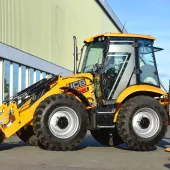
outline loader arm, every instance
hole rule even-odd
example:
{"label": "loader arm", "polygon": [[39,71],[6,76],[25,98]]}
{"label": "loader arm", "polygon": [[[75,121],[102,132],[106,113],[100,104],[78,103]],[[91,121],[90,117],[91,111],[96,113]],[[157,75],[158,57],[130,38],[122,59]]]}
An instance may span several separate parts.
{"label": "loader arm", "polygon": [[[24,90],[16,94],[16,95],[9,99],[5,101],[4,102],[0,107],[0,113],[1,111],[0,120],[0,129],[1,131],[0,136],[1,142],[11,136],[19,130],[24,126],[28,124],[31,124],[34,117],[34,115],[35,111],[42,101],[48,97],[57,94],[67,94],[71,93],[74,97],[79,99],[86,107],[86,109],[90,108],[94,105],[96,105],[96,102],[94,102],[95,97],[93,93],[92,81],[88,76],[84,78],[83,76],[85,85],[81,86],[77,89],[66,87],[70,83],[74,83],[78,81],[82,82],[82,77],[71,77],[69,78],[65,77],[65,78],[58,76],[53,76],[52,78],[48,79],[44,79],[36,83]],[[89,77],[92,77],[91,73],[90,75],[89,73]]]}
{"label": "loader arm", "polygon": [[9,99],[4,101],[2,105],[0,107],[0,114],[1,112],[0,119],[0,131],[1,129],[0,138],[0,143],[4,140],[8,138],[18,131],[21,128],[25,125],[32,121],[34,113],[36,108],[43,99],[53,94],[59,93],[62,90],[58,88],[52,88],[57,85],[58,76],[53,76],[52,78],[48,79],[43,79],[40,81],[25,89]]}

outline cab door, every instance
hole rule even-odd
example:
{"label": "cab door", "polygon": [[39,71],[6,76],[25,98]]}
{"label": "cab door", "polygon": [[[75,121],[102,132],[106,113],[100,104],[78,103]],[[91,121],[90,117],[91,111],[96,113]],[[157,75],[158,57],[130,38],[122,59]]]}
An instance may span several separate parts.
{"label": "cab door", "polygon": [[135,62],[135,52],[133,44],[134,44],[134,41],[120,40],[113,40],[115,41],[110,41],[110,44],[108,52],[104,62],[102,74],[102,91],[104,100],[108,102],[116,100],[121,91],[125,89],[128,85],[131,85],[136,83],[136,75],[134,74]]}

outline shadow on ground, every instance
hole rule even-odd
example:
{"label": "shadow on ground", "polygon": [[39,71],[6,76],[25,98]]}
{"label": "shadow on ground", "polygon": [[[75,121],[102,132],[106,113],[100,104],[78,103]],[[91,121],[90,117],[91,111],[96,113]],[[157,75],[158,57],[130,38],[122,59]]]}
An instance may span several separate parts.
{"label": "shadow on ground", "polygon": [[[86,137],[79,146],[75,148],[75,152],[77,150],[81,150],[86,148],[89,147],[107,147],[103,145],[102,145],[94,139],[91,135],[87,135]],[[116,147],[117,148],[123,150],[134,151],[136,150],[134,150],[127,146],[129,145],[126,144],[122,144]],[[164,140],[162,140],[159,144],[158,146],[157,144],[158,147],[165,148],[168,146],[166,145],[170,145],[170,143]],[[157,147],[155,147],[151,150],[146,152],[154,151],[157,150]]]}
{"label": "shadow on ground", "polygon": [[30,146],[26,144],[21,141],[17,141],[19,142],[6,142],[1,144],[0,147],[0,151],[7,150],[19,147]]}
{"label": "shadow on ground", "polygon": [[[102,145],[98,142],[89,134],[88,134],[78,147],[75,148],[74,151],[81,150],[82,150],[89,147],[108,147],[103,145]],[[0,147],[0,151],[5,150],[7,150],[19,147],[29,146],[30,145],[26,144],[18,139],[14,138],[16,142],[8,142],[8,141],[1,144]],[[170,138],[164,138],[157,146],[164,149],[169,145],[170,145]],[[134,151],[125,144],[122,144],[116,147],[122,150]],[[150,151],[153,151],[157,149],[157,147],[155,147]]]}
{"label": "shadow on ground", "polygon": [[168,168],[169,170],[170,168],[170,164],[164,164],[164,167]]}
{"label": "shadow on ground", "polygon": [[168,147],[169,145],[170,147],[170,142],[168,142],[165,140],[166,138],[162,140],[157,146],[159,146],[159,147],[164,149]]}

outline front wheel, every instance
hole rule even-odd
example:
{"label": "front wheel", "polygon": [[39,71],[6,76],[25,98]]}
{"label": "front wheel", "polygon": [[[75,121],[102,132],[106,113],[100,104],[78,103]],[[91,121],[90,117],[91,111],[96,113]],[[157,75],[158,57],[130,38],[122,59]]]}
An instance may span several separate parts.
{"label": "front wheel", "polygon": [[149,150],[161,141],[163,137],[164,137],[167,130],[168,123],[168,119],[166,111],[160,103],[154,99],[148,96],[136,96],[126,101],[120,110],[117,121],[117,126],[118,132],[121,137],[125,143],[126,143],[131,147],[136,150]]}
{"label": "front wheel", "polygon": [[45,99],[38,107],[35,112],[33,123],[34,131],[37,138],[44,147],[45,148],[49,150],[60,150],[64,151],[67,150],[71,150],[78,146],[79,144],[87,133],[88,123],[88,114],[86,111],[84,106],[75,98],[71,96],[64,94],[60,95],[53,95]]}

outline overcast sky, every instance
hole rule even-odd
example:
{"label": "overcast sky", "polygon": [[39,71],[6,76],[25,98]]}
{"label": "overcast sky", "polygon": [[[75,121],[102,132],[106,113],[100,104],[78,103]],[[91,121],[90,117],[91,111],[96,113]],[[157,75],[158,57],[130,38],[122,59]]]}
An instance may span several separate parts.
{"label": "overcast sky", "polygon": [[151,35],[155,37],[156,38],[155,45],[155,46],[160,47],[164,49],[165,50],[157,53],[156,52],[156,57],[158,68],[159,73],[161,80],[168,90],[168,86],[170,77],[170,0],[144,0],[140,1],[136,0],[121,0],[123,1],[115,0],[107,0],[108,4],[110,5],[114,12],[123,24],[126,20],[126,28],[129,33],[135,33]]}

